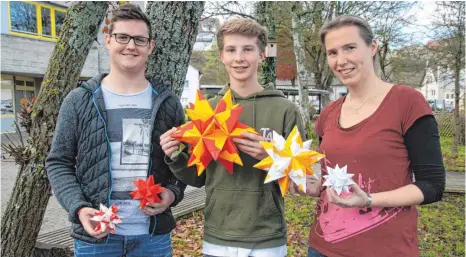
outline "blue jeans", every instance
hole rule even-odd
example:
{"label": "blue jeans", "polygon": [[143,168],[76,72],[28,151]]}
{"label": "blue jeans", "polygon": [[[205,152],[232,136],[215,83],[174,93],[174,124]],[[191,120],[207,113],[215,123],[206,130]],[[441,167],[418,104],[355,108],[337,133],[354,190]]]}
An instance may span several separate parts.
{"label": "blue jeans", "polygon": [[125,236],[110,234],[107,243],[90,243],[75,239],[74,252],[75,257],[151,257],[172,257],[171,240],[171,234],[169,233],[164,235],[158,235],[151,238],[150,234],[133,236]]}
{"label": "blue jeans", "polygon": [[308,250],[308,257],[326,257],[326,256],[317,251],[311,247],[309,245]]}

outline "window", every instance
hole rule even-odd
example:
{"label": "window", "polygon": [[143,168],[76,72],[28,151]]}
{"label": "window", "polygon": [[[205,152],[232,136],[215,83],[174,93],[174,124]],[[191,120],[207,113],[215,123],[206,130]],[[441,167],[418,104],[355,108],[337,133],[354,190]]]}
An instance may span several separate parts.
{"label": "window", "polygon": [[37,18],[36,7],[34,4],[22,2],[10,2],[10,17],[11,29],[15,31],[37,34]]}
{"label": "window", "polygon": [[23,77],[15,76],[15,110],[17,114],[20,108],[21,109],[23,106],[22,102],[27,101],[31,101],[33,97],[34,99],[35,93],[35,86],[34,79],[32,78]]}
{"label": "window", "polygon": [[188,102],[188,98],[181,98],[181,102],[184,103]]}
{"label": "window", "polygon": [[446,99],[449,99],[449,94],[446,94]]}
{"label": "window", "polygon": [[431,96],[435,96],[435,90],[431,90]]}
{"label": "window", "polygon": [[60,34],[64,20],[66,15],[65,12],[57,10],[55,10],[55,23],[56,31],[55,36],[58,38]]}
{"label": "window", "polygon": [[13,82],[13,77],[10,75],[1,75],[1,79],[0,96],[1,96],[0,103],[1,114],[0,115],[1,118],[12,117],[14,117],[14,96],[13,87],[14,89]]}
{"label": "window", "polygon": [[42,34],[46,36],[52,36],[51,17],[51,12],[49,8],[41,7],[42,31]]}
{"label": "window", "polygon": [[10,34],[32,38],[35,38],[55,41],[61,31],[65,15],[66,10],[46,5],[33,2],[14,2],[10,1],[8,6],[9,8],[9,16]]}
{"label": "window", "polygon": [[185,80],[184,84],[184,88],[189,88],[189,80]]}

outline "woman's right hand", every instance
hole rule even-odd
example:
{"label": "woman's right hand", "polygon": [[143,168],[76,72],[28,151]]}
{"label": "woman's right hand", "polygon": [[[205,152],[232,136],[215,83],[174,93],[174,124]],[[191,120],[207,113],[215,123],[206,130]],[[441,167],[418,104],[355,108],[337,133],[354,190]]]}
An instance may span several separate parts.
{"label": "woman's right hand", "polygon": [[172,128],[160,136],[160,145],[165,154],[170,158],[171,158],[173,152],[177,151],[181,142],[177,140],[172,138],[171,135],[175,133],[177,130],[177,128]]}

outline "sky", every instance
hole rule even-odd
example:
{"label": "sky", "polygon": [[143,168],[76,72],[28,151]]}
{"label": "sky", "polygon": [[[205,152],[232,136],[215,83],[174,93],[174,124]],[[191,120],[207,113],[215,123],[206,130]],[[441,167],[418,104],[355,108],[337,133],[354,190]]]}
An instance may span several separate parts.
{"label": "sky", "polygon": [[435,13],[436,5],[435,1],[420,1],[417,8],[413,8],[408,14],[413,14],[416,18],[416,22],[415,22],[417,26],[411,26],[406,28],[404,31],[408,33],[411,32],[415,33],[418,37],[418,39],[421,43],[425,44],[431,39],[427,35],[430,33],[428,28],[431,23],[431,16]]}
{"label": "sky", "polygon": [[[410,10],[407,15],[414,15],[415,19],[414,24],[405,28],[405,33],[414,33],[417,43],[426,44],[430,40],[428,36],[429,31],[428,27],[430,24],[430,19],[434,13],[436,8],[435,1],[419,1],[417,6],[416,6]],[[245,1],[239,1],[237,2],[243,5],[243,6],[247,6],[246,11],[247,9],[248,14],[252,14],[252,4],[244,5]],[[219,20],[222,25],[225,20],[224,16],[216,16]],[[205,6],[208,7],[209,5]]]}

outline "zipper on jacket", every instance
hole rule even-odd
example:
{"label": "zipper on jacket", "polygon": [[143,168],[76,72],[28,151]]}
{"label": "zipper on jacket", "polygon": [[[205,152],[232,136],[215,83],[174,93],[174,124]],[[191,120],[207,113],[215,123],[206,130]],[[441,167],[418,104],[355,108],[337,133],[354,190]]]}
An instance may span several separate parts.
{"label": "zipper on jacket", "polygon": [[[151,138],[151,142],[150,147],[151,145],[149,156],[149,165],[148,169],[147,176],[150,176],[151,171],[152,167],[152,160],[151,156],[153,151],[153,137],[152,139],[153,134],[154,126],[152,129]],[[149,217],[153,219],[154,226],[151,233],[151,241],[155,232],[156,224],[156,218],[154,215],[153,217]],[[159,96],[159,94],[152,86],[151,88],[153,93],[157,96]],[[155,177],[154,180],[155,182]],[[152,110],[153,112],[153,109]]]}
{"label": "zipper on jacket", "polygon": [[[98,114],[104,125],[104,131],[107,142],[109,149],[109,181],[108,179],[109,185],[108,201],[107,205],[109,205],[112,191],[112,174],[111,163],[112,153],[110,141],[108,135],[106,122],[102,116],[98,107],[95,100],[95,94],[99,89],[100,91],[100,85],[93,93],[93,98],[92,96],[93,103],[96,109]],[[109,239],[109,233],[106,237],[106,242],[104,243],[107,243]]]}
{"label": "zipper on jacket", "polygon": [[[149,163],[148,176],[149,176],[151,171],[152,165],[152,160],[151,156],[153,151],[153,145],[151,142],[151,145],[149,157],[150,157],[149,159]],[[151,241],[153,237],[155,232],[156,224],[156,218],[155,216],[151,216],[151,217],[154,221],[154,226],[151,233]],[[151,141],[152,143],[152,139],[151,137]],[[155,177],[154,180],[155,182]]]}

